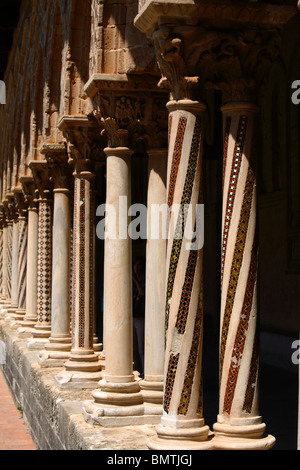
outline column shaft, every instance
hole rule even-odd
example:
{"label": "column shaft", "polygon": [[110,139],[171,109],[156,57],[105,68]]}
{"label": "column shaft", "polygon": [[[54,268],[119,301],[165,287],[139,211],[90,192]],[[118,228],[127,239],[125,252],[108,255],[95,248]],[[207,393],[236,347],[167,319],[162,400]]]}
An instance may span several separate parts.
{"label": "column shaft", "polygon": [[165,303],[165,282],[166,278],[165,274],[166,252],[167,247],[165,230],[167,221],[166,200],[167,154],[167,150],[163,149],[148,150],[149,161],[148,170],[149,174],[148,185],[148,233],[146,263],[146,285],[145,320],[145,378],[140,384],[142,391],[146,410],[145,413],[162,413],[164,369],[165,341],[165,335],[164,331],[165,323],[164,311]]}
{"label": "column shaft", "polygon": [[95,403],[86,402],[84,408],[86,420],[112,426],[139,423],[139,419],[143,420],[144,409],[139,384],[133,372],[133,341],[132,298],[132,243],[128,233],[129,218],[128,214],[131,198],[131,150],[125,147],[104,149],[107,156],[107,184],[105,258],[104,281],[104,319],[105,341],[105,370],[100,385],[100,390],[93,393]]}
{"label": "column shaft", "polygon": [[59,386],[67,388],[95,388],[95,383],[101,379],[101,365],[98,356],[93,349],[94,327],[94,247],[95,243],[94,236],[94,219],[95,215],[94,206],[94,175],[89,171],[79,171],[74,173],[75,180],[74,197],[73,262],[73,290],[74,288],[72,311],[72,347],[69,360],[65,364],[66,371],[56,375],[56,381]]}
{"label": "column shaft", "polygon": [[222,283],[221,308],[220,371],[220,407],[218,421],[214,427],[216,435],[215,444],[218,448],[231,449],[235,448],[246,449],[271,448],[275,441],[272,435],[264,438],[265,426],[259,413],[259,342],[257,294],[258,249],[257,228],[257,185],[255,163],[253,156],[253,149],[255,118],[258,108],[250,103],[230,103],[223,107],[225,135],[224,164],[223,230],[222,247],[221,279]]}
{"label": "column shaft", "polygon": [[37,320],[37,290],[38,268],[38,236],[39,216],[37,207],[31,206],[28,210],[28,236],[27,259],[26,286],[26,312],[22,326],[27,327],[33,327]]}
{"label": "column shaft", "polygon": [[203,140],[202,116],[205,109],[203,104],[189,100],[172,101],[168,105],[170,116],[170,129],[167,202],[171,212],[168,225],[169,231],[167,254],[167,275],[165,309],[166,315],[165,319],[166,341],[164,398],[162,423],[157,429],[157,436],[149,440],[148,445],[150,449],[204,449],[211,448],[211,442],[208,436],[209,428],[205,426],[203,416],[201,368],[202,364],[203,309],[202,288],[202,275],[203,253],[202,246],[192,244],[196,227],[196,233],[204,228],[197,226],[197,211],[201,198],[201,184]]}
{"label": "column shaft", "polygon": [[65,361],[69,358],[69,353],[71,349],[70,318],[70,303],[71,299],[70,292],[70,235],[71,227],[70,198],[71,192],[67,189],[54,189],[53,231],[52,281],[51,320],[51,335],[44,351],[40,353],[40,362],[42,366],[56,366],[63,365]]}

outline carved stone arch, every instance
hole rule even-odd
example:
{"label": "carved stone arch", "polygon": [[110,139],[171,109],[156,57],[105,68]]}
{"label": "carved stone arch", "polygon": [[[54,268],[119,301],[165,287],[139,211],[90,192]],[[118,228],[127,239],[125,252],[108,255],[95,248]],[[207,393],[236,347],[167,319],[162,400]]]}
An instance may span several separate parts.
{"label": "carved stone arch", "polygon": [[45,140],[49,143],[61,143],[63,139],[61,133],[57,127],[57,125],[61,111],[61,89],[62,67],[63,35],[63,28],[61,11],[59,3],[57,0],[53,17],[53,23],[51,41],[50,53],[48,57],[49,60],[47,70],[47,89],[45,99]]}
{"label": "carved stone arch", "polygon": [[70,15],[70,28],[69,45],[66,66],[65,97],[64,101],[65,105],[64,113],[72,115],[85,114],[85,100],[86,96],[84,92],[84,86],[89,77],[89,60],[91,41],[91,7],[90,2],[83,2],[79,0],[73,0]]}

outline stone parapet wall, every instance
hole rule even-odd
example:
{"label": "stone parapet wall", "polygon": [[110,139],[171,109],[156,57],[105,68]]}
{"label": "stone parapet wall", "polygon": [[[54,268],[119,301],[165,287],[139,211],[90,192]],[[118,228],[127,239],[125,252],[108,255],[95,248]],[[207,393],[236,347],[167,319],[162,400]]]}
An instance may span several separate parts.
{"label": "stone parapet wall", "polygon": [[54,378],[60,369],[43,369],[38,364],[38,352],[27,350],[25,340],[20,340],[12,329],[1,320],[0,325],[0,341],[5,342],[6,352],[6,362],[1,368],[9,387],[16,405],[23,415],[23,419],[28,427],[33,440],[38,450],[147,450],[145,438],[154,433],[154,426],[131,426],[121,430],[117,428],[104,428],[85,423],[82,411],[82,403],[91,397],[91,391],[85,390],[73,390],[64,391],[56,388]]}

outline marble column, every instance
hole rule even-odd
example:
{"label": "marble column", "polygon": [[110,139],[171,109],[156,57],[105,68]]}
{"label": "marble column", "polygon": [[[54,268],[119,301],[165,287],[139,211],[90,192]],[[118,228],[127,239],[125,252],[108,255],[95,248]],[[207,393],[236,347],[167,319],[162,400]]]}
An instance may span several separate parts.
{"label": "marble column", "polygon": [[25,314],[25,298],[26,294],[25,283],[26,276],[27,234],[27,214],[23,191],[21,186],[13,189],[14,195],[16,212],[15,214],[13,230],[13,245],[12,268],[12,304],[10,309],[8,309],[8,314],[7,319],[13,319],[12,327],[17,327],[18,325],[17,321],[23,319]]}
{"label": "marble column", "polygon": [[98,423],[104,426],[113,426],[135,424],[142,422],[144,413],[142,396],[139,383],[133,372],[133,331],[132,308],[132,243],[128,233],[129,219],[128,214],[131,198],[131,159],[132,151],[126,147],[105,148],[107,159],[107,175],[106,224],[104,280],[104,326],[105,348],[105,370],[100,384],[100,389],[93,393],[94,402],[85,402],[84,407],[85,419],[90,422]]}
{"label": "marble column", "polygon": [[5,306],[3,305],[7,298],[7,287],[8,265],[8,255],[7,251],[8,239],[8,227],[7,222],[5,217],[4,216],[2,235],[2,283],[1,302],[2,309]]}
{"label": "marble column", "polygon": [[203,148],[203,114],[206,106],[199,102],[187,99],[168,102],[170,117],[169,164],[167,195],[167,200],[170,211],[166,271],[167,275],[165,305],[166,353],[165,357],[163,414],[160,426],[157,427],[157,435],[148,440],[148,447],[153,450],[174,449],[203,450],[212,448],[208,425],[206,427],[203,415],[202,386],[202,372],[203,302],[202,284],[203,250],[201,244],[192,244],[194,230],[200,231],[204,229],[196,225],[197,207],[201,200],[202,154]]}
{"label": "marble column", "polygon": [[[21,293],[24,289],[26,292],[25,308],[26,312],[23,320],[19,323],[20,327],[18,331],[19,335],[25,335],[30,334],[30,328],[34,327],[37,321],[37,290],[38,268],[38,236],[39,216],[37,202],[35,198],[35,185],[33,177],[22,177],[21,180],[28,206],[27,235],[28,242],[27,246],[26,263],[26,272],[25,285],[20,292]],[[19,272],[22,273],[23,269]]]}
{"label": "marble column", "polygon": [[224,137],[223,216],[223,223],[221,278],[222,283],[221,306],[220,371],[220,408],[217,422],[214,426],[215,435],[214,444],[217,449],[266,450],[272,447],[275,442],[274,437],[265,435],[266,427],[259,412],[259,320],[257,300],[258,247],[257,224],[257,176],[253,148],[258,109],[252,102],[228,102],[222,109],[224,117]]}
{"label": "marble column", "polygon": [[3,308],[2,312],[6,315],[7,310],[10,306],[11,302],[11,285],[12,263],[12,252],[13,230],[13,222],[11,216],[10,205],[6,199],[5,203],[6,213],[6,222],[4,227],[3,236],[3,289],[2,296]]}
{"label": "marble column", "polygon": [[82,159],[78,152],[74,150],[74,159],[75,169],[74,176],[75,180],[74,197],[73,260],[73,284],[74,290],[72,311],[72,347],[69,360],[65,364],[65,370],[55,377],[56,383],[62,388],[75,388],[79,389],[90,388],[95,389],[101,377],[101,364],[98,356],[93,349],[94,329],[94,246],[95,228],[94,219],[95,215],[94,200],[94,175],[91,170],[91,161]]}
{"label": "marble column", "polygon": [[71,201],[72,193],[70,189],[70,178],[68,174],[69,167],[62,160],[49,162],[51,177],[54,183],[53,236],[52,275],[51,321],[51,335],[49,339],[49,343],[45,345],[45,350],[39,353],[39,361],[42,367],[56,367],[63,366],[67,359],[69,359],[72,344],[72,340],[70,332],[70,307],[71,303],[70,284],[71,226]]}
{"label": "marble column", "polygon": [[48,342],[51,334],[51,300],[52,278],[52,231],[53,201],[52,190],[49,176],[49,172],[46,161],[35,161],[30,164],[37,187],[37,192],[39,212],[38,227],[38,258],[37,281],[37,321],[32,331],[33,339],[29,340],[27,347],[30,349],[43,349]]}
{"label": "marble column", "polygon": [[146,289],[145,312],[145,375],[140,384],[144,403],[144,413],[162,415],[164,372],[165,338],[164,330],[165,322],[164,310],[165,296],[165,274],[166,252],[167,247],[165,230],[167,219],[166,203],[167,157],[168,151],[164,149],[148,149],[148,155],[149,159],[148,168],[148,233],[146,263]]}
{"label": "marble column", "polygon": [[12,237],[11,260],[11,298],[9,307],[7,309],[6,321],[12,321],[12,314],[16,314],[15,313],[18,307],[18,266],[19,244],[19,222],[16,210],[14,216],[12,220]]}

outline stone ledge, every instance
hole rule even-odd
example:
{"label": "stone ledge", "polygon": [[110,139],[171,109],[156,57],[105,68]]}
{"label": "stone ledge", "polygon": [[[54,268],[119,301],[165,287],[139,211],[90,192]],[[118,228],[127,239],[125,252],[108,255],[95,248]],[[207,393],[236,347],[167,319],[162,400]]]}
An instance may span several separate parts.
{"label": "stone ledge", "polygon": [[54,377],[62,368],[42,369],[38,363],[38,351],[28,351],[26,344],[10,326],[0,319],[0,340],[5,343],[6,353],[5,364],[1,366],[2,370],[14,399],[16,405],[22,409],[24,420],[30,431],[33,440],[38,450],[148,450],[146,443],[147,438],[155,434],[155,426],[147,425],[107,428],[101,426],[88,424],[84,420],[82,405],[84,401],[91,400],[92,390],[61,390],[56,386]]}

